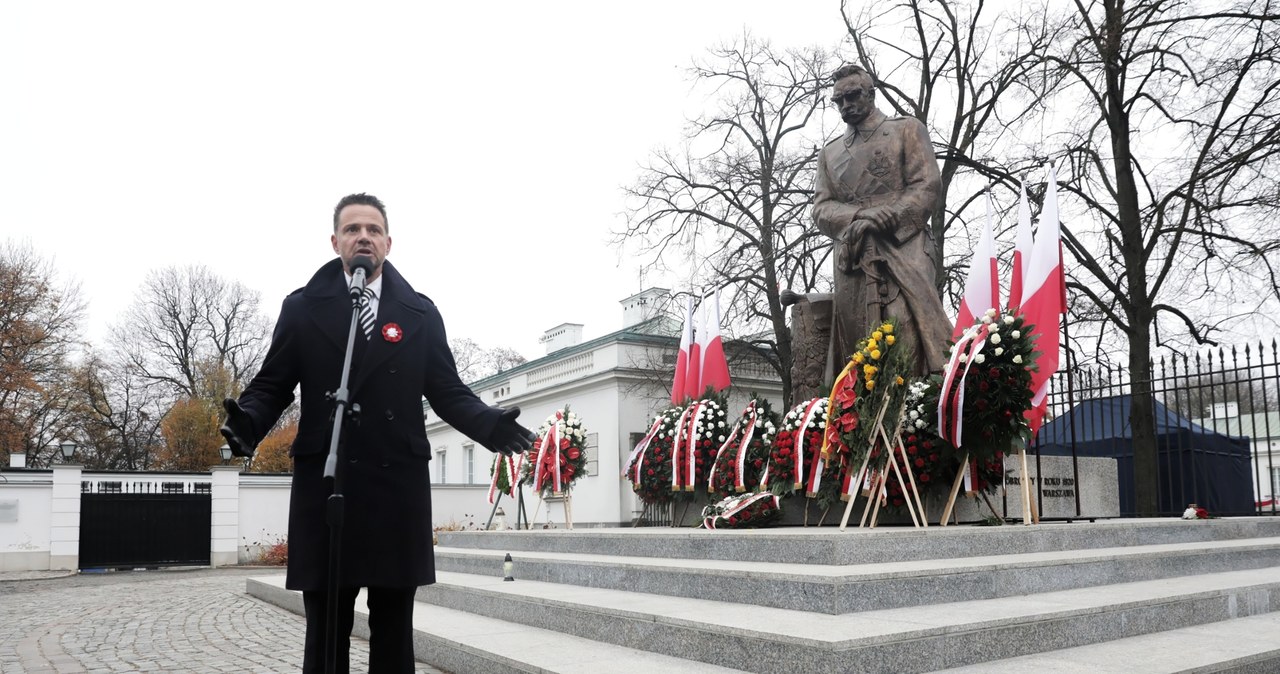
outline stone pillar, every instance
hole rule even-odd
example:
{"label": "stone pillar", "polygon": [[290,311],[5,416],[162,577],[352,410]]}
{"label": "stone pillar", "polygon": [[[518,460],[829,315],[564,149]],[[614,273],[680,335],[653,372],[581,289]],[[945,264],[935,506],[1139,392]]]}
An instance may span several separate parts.
{"label": "stone pillar", "polygon": [[791,326],[793,364],[791,371],[793,405],[813,398],[829,396],[832,383],[829,376],[831,365],[830,347],[832,326],[833,304],[829,294],[814,294],[803,297],[791,307]]}
{"label": "stone pillar", "polygon": [[51,502],[49,570],[78,570],[79,558],[82,466],[74,464],[53,465],[53,481]]}
{"label": "stone pillar", "polygon": [[211,546],[210,562],[213,568],[238,564],[239,546],[239,487],[241,467],[237,465],[212,467],[211,504]]}

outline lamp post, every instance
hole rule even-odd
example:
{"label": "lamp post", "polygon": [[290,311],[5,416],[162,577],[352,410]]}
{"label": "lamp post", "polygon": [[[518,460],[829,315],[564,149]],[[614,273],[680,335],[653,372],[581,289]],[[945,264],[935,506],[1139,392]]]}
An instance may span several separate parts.
{"label": "lamp post", "polygon": [[224,465],[229,463],[232,457],[232,453],[231,449],[228,444],[224,443],[219,449],[223,464]]}
{"label": "lamp post", "polygon": [[65,464],[73,460],[77,446],[73,441],[65,440],[60,443],[59,447]]}

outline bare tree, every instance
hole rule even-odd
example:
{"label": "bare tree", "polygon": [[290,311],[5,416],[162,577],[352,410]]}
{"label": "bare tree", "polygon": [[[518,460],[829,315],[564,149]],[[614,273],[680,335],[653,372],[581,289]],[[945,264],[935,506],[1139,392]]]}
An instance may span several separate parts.
{"label": "bare tree", "polygon": [[[268,343],[269,323],[260,308],[259,294],[236,282],[227,282],[202,265],[182,268],[169,267],[151,272],[147,277],[136,301],[127,311],[121,322],[112,328],[112,339],[120,355],[144,380],[164,385],[174,396],[230,395],[245,384],[262,358]],[[207,374],[223,370],[229,375],[230,389],[223,391],[207,391]]]}
{"label": "bare tree", "polygon": [[513,349],[506,347],[485,348],[470,338],[463,337],[448,340],[453,353],[458,372],[464,382],[475,382],[526,362],[525,358]]}
{"label": "bare tree", "polygon": [[0,450],[6,456],[15,450],[27,453],[31,466],[47,463],[52,454],[51,443],[57,439],[70,439],[69,419],[72,376],[71,356],[79,335],[77,328],[85,310],[75,284],[59,285],[51,262],[40,257],[27,245],[6,241],[0,249]]}
{"label": "bare tree", "polygon": [[1275,266],[1280,237],[1275,223],[1280,211],[1280,17],[1274,0],[1243,0],[1213,5],[1175,0],[1075,0],[1071,10],[1046,19],[1059,39],[1035,56],[1046,72],[1064,84],[1046,103],[1068,126],[1052,140],[1064,187],[1085,211],[1063,223],[1064,244],[1078,264],[1070,287],[1088,298],[1108,324],[1127,338],[1127,356],[1134,389],[1132,420],[1135,450],[1136,502],[1139,514],[1156,514],[1158,468],[1150,389],[1153,331],[1177,332],[1210,344],[1221,321],[1211,317],[1215,306],[1232,306],[1233,295],[1280,298]]}
{"label": "bare tree", "polygon": [[108,363],[91,353],[84,363],[77,369],[76,390],[78,400],[76,424],[85,439],[86,451],[80,460],[89,468],[103,470],[145,470],[150,467],[160,440],[160,424],[170,400],[160,388],[143,381],[134,367],[126,362]]}
{"label": "bare tree", "polygon": [[630,202],[626,227],[614,234],[617,245],[635,244],[648,270],[680,265],[670,258],[675,252],[701,270],[694,282],[730,289],[723,309],[725,322],[741,334],[760,334],[753,342],[766,355],[790,391],[791,339],[779,291],[789,288],[802,293],[826,288],[823,274],[830,246],[810,224],[808,212],[817,154],[826,135],[818,123],[831,58],[821,49],[779,51],[746,33],[736,42],[711,49],[708,59],[696,62],[690,71],[694,81],[714,92],[715,104],[690,125],[681,151],[661,150],[652,157],[635,184],[625,190]]}
{"label": "bare tree", "polygon": [[1017,192],[1015,176],[1037,160],[1038,146],[1019,147],[1013,133],[1039,103],[1038,91],[1048,83],[1030,76],[1035,57],[1051,39],[1047,27],[1030,23],[1019,25],[1014,17],[987,10],[986,3],[949,0],[900,0],[895,2],[857,3],[841,0],[841,10],[857,62],[875,76],[875,87],[880,99],[897,115],[915,117],[928,126],[941,164],[942,193],[930,221],[935,245],[935,275],[940,291],[949,290],[957,300],[971,246],[954,246],[962,253],[948,265],[945,255],[945,238],[967,219],[964,214],[993,180]]}

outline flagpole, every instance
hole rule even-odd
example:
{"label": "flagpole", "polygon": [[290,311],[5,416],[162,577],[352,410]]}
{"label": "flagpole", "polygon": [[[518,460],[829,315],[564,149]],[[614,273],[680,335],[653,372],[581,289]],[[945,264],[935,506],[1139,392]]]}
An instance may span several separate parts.
{"label": "flagpole", "polygon": [[[1067,363],[1067,409],[1070,416],[1070,425],[1069,432],[1073,471],[1076,516],[1081,518],[1082,512],[1081,508],[1080,485],[1076,439],[1075,421],[1073,413],[1075,408],[1074,395],[1074,371],[1072,353],[1070,346],[1068,325],[1069,313],[1064,313],[1062,324],[1063,343],[1065,348]],[[1064,271],[1064,298],[1065,296],[1065,268]],[[1039,454],[1037,450],[1037,461],[1039,461]]]}

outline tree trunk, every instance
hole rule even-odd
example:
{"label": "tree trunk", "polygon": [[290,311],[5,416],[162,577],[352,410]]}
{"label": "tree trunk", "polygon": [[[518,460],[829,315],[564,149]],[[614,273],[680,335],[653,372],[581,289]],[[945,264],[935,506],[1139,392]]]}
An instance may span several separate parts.
{"label": "tree trunk", "polygon": [[1130,334],[1129,366],[1131,375],[1131,404],[1130,419],[1133,447],[1134,490],[1136,514],[1140,516],[1155,516],[1159,514],[1158,502],[1159,474],[1158,448],[1155,427],[1154,400],[1152,393],[1150,345],[1144,325],[1142,334]]}

